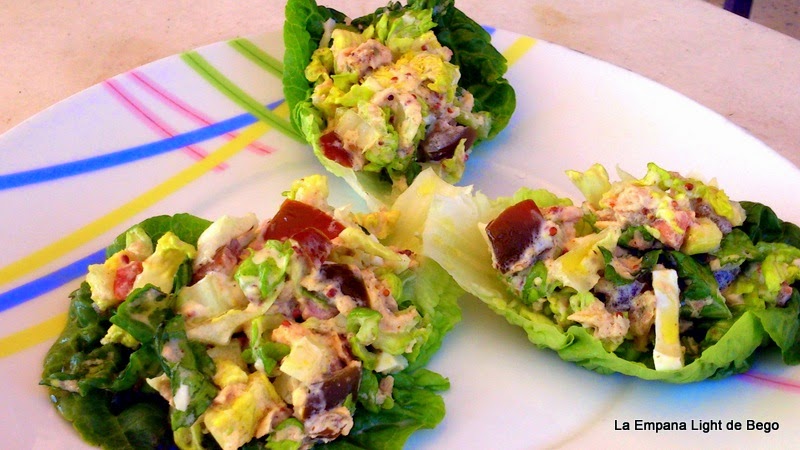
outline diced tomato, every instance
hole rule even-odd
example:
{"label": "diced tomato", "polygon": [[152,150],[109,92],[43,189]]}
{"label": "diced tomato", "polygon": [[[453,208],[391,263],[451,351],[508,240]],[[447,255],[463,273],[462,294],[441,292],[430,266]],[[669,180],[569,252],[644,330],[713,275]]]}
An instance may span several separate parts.
{"label": "diced tomato", "polygon": [[125,299],[132,289],[135,279],[143,270],[142,262],[138,261],[131,261],[118,268],[115,275],[114,284],[114,295],[116,299],[123,300]]}
{"label": "diced tomato", "polygon": [[309,228],[317,229],[329,239],[337,237],[345,227],[331,216],[317,208],[307,204],[293,200],[288,199],[283,202],[281,207],[274,217],[269,222],[264,233],[264,239],[269,240],[273,239],[278,240],[284,240],[291,237],[297,233]]}
{"label": "diced tomato", "polygon": [[544,220],[538,207],[533,200],[528,199],[520,202],[506,209],[496,218],[489,223],[486,228],[487,235],[492,246],[498,267],[503,273],[507,272],[513,265],[519,261],[525,252],[539,237],[541,226]]}
{"label": "diced tomato", "polygon": [[333,245],[328,237],[320,231],[314,228],[307,228],[298,232],[291,236],[299,245],[299,252],[303,255],[316,267],[320,266],[327,258],[331,250]]}
{"label": "diced tomato", "polygon": [[353,166],[352,157],[351,153],[345,149],[341,140],[335,132],[331,131],[320,137],[320,143],[322,151],[325,157],[343,166],[350,168]]}

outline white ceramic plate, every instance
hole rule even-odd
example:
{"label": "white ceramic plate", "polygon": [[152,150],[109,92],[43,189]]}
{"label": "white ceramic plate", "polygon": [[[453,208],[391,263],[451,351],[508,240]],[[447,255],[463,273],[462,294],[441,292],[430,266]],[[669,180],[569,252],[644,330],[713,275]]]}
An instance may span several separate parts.
{"label": "white ceramic plate", "polygon": [[[3,448],[80,448],[85,446],[49,403],[45,389],[37,385],[42,357],[63,325],[68,293],[78,286],[88,263],[98,261],[103,247],[128,226],[152,215],[187,211],[208,218],[254,211],[262,218],[273,214],[291,180],[323,170],[305,146],[255,121],[265,105],[285,116],[280,79],[268,70],[264,53],[280,60],[283,47],[278,33],[204,47],[194,53],[161,60],[97,85],[35,116],[0,138],[0,233],[4,243],[0,261],[0,411]],[[796,403],[800,397],[800,368],[784,367],[775,353],[762,354],[749,374],[689,385],[670,385],[617,376],[603,376],[581,369],[529,344],[521,330],[510,326],[469,296],[461,301],[465,316],[430,366],[451,379],[452,389],[445,394],[448,416],[436,430],[416,433],[408,447],[433,449],[570,447],[786,447],[800,442]],[[510,60],[509,80],[517,90],[518,107],[510,126],[494,141],[476,148],[462,184],[473,184],[491,196],[510,194],[520,186],[542,187],[577,198],[578,193],[563,176],[566,169],[584,170],[595,161],[640,175],[650,160],[672,170],[716,178],[732,197],[769,203],[785,220],[800,222],[796,194],[800,189],[800,175],[796,168],[752,137],[704,107],[634,74],[546,42],[494,29],[493,42]],[[332,203],[362,205],[340,180],[332,180]],[[683,424],[687,431],[635,431],[636,421]],[[189,62],[200,56],[213,75],[202,76]],[[747,429],[749,423],[770,423],[771,431]],[[727,430],[739,422],[743,429]]]}

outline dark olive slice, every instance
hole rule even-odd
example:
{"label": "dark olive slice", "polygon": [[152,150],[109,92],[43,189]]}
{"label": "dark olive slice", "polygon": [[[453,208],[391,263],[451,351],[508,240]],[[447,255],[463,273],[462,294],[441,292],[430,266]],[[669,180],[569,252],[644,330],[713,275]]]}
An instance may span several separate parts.
{"label": "dark olive slice", "polygon": [[355,399],[357,395],[361,378],[361,364],[353,360],[349,365],[331,374],[320,382],[310,385],[307,400],[302,412],[303,418],[305,419],[322,411],[329,410],[341,405],[351,393]]}
{"label": "dark olive slice", "polygon": [[444,159],[452,158],[459,143],[463,139],[465,139],[465,150],[470,149],[478,134],[471,128],[459,125],[450,125],[440,121],[435,123],[428,132],[424,140],[420,143],[418,157],[419,161],[423,162],[434,161],[440,161]]}
{"label": "dark olive slice", "polygon": [[368,294],[362,278],[358,274],[354,272],[352,268],[346,264],[334,263],[324,263],[320,268],[320,273],[321,277],[332,281],[339,286],[340,292],[345,295],[350,296],[358,306],[363,307],[368,306]]}

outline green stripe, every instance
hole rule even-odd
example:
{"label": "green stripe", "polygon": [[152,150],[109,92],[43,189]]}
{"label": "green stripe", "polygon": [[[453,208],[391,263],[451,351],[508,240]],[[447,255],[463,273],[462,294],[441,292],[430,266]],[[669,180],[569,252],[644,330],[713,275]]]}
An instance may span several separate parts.
{"label": "green stripe", "polygon": [[260,120],[270,125],[287,136],[292,138],[301,143],[307,143],[294,129],[289,121],[281,117],[268,109],[237,86],[226,77],[195,51],[191,51],[181,55],[182,59],[200,75],[221,92],[233,101]]}
{"label": "green stripe", "polygon": [[267,53],[247,39],[241,38],[229,41],[229,43],[233,48],[265,70],[268,71],[277,77],[282,79],[283,73],[283,66],[282,62]]}

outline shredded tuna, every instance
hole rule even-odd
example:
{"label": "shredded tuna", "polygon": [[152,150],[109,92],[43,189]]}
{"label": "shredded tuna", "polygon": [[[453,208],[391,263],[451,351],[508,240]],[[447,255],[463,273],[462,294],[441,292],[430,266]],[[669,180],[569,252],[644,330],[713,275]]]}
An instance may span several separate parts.
{"label": "shredded tuna", "polygon": [[348,409],[343,406],[341,406],[314,416],[306,421],[304,425],[310,438],[315,439],[319,439],[323,442],[328,442],[340,436],[349,434],[353,426],[353,418]]}
{"label": "shredded tuna", "polygon": [[634,338],[634,343],[637,349],[641,351],[645,351],[649,344],[649,335],[655,321],[656,301],[655,294],[651,291],[646,291],[633,299],[628,313],[628,317],[630,324],[630,331]]}
{"label": "shredded tuna", "polygon": [[619,345],[624,339],[628,331],[630,325],[629,320],[621,314],[612,313],[607,310],[601,301],[597,300],[592,303],[587,307],[568,316],[568,319],[579,323],[585,327],[593,330],[594,337],[602,341],[606,341],[613,346]]}
{"label": "shredded tuna", "polygon": [[370,39],[365,42],[355,47],[344,50],[337,55],[337,64],[341,72],[357,72],[359,77],[363,77],[374,70],[382,66],[392,63],[392,54],[390,49],[374,39]]}

